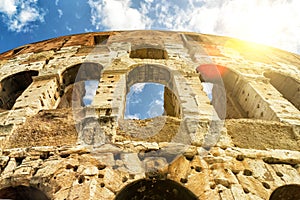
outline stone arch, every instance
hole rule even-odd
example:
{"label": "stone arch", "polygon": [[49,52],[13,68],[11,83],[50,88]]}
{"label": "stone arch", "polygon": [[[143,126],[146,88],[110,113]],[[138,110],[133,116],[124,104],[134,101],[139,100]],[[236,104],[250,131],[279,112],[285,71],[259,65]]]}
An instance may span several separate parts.
{"label": "stone arch", "polygon": [[156,65],[144,64],[146,65],[139,65],[135,67],[130,71],[129,72],[126,77],[126,95],[129,91],[131,86],[137,83],[146,83],[148,82],[161,84],[165,86],[164,91],[164,103],[165,115],[167,115],[175,117],[180,117],[181,115],[181,110],[179,100],[175,86],[174,77],[171,71],[165,67],[164,66]]}
{"label": "stone arch", "polygon": [[9,76],[4,79],[0,82],[0,109],[9,110],[13,107],[17,99],[26,89],[33,81],[33,76],[37,76],[38,75],[38,71],[32,70],[28,70],[30,71],[23,71]]}
{"label": "stone arch", "polygon": [[30,186],[26,186],[20,185],[19,186],[13,187],[7,187],[0,190],[0,199],[4,199],[21,200],[49,200],[49,198],[40,190],[36,188]]}
{"label": "stone arch", "polygon": [[191,192],[191,191],[180,184],[174,181],[170,180],[149,180],[143,179],[133,182],[126,186],[116,195],[115,200],[139,199],[171,200],[194,200],[198,199],[196,195]]}
{"label": "stone arch", "polygon": [[285,99],[286,99],[291,103],[299,110],[300,110],[300,82],[294,78],[290,76],[281,73],[275,72],[265,72],[264,75],[266,78],[270,79],[270,82],[273,86],[275,88],[282,94]]}
{"label": "stone arch", "polygon": [[284,185],[277,188],[273,191],[269,199],[270,200],[296,200],[300,199],[300,185],[296,184],[291,184],[287,185]]}
{"label": "stone arch", "polygon": [[[201,82],[205,82],[213,84],[212,93],[212,104],[221,119],[228,118],[226,119],[233,118],[248,118],[248,114],[243,107],[243,103],[239,97],[243,93],[242,88],[247,84],[245,80],[241,77],[240,77],[238,73],[231,69],[220,65],[208,64],[197,66],[197,70],[200,74],[200,78]],[[226,112],[224,112],[224,107],[226,108]]]}
{"label": "stone arch", "polygon": [[72,103],[76,103],[75,107],[82,107],[84,106],[83,97],[84,97],[86,93],[85,86],[85,82],[88,81],[97,81],[99,82],[103,66],[97,63],[87,62],[83,63],[77,64],[67,68],[68,69],[64,70],[61,76],[61,84],[60,93],[61,99],[58,108],[72,107]]}

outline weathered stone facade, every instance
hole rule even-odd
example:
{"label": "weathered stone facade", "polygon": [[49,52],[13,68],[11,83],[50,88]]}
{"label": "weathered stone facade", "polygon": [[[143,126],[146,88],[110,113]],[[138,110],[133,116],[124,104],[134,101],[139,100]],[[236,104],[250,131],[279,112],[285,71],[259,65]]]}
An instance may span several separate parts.
{"label": "weathered stone facade", "polygon": [[[123,31],[115,32],[91,33],[61,37],[23,46],[1,54],[0,63],[0,199],[117,199],[208,199],[221,200],[300,199],[300,56],[273,48],[224,37],[192,33],[155,31]],[[132,120],[124,118],[126,95],[133,84],[147,82],[159,83],[165,86],[163,116],[142,120]],[[87,81],[99,82],[91,105],[85,106],[83,100],[86,93],[85,85]],[[211,98],[204,91],[205,84],[213,85]]]}

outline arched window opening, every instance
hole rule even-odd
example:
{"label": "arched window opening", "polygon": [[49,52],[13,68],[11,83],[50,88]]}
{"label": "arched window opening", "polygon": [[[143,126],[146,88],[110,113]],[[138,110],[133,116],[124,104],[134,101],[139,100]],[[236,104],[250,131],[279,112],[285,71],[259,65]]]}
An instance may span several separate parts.
{"label": "arched window opening", "polygon": [[17,99],[26,89],[32,82],[33,81],[32,77],[38,75],[38,71],[35,71],[31,70],[29,71],[25,71],[14,74],[8,77],[1,81],[0,86],[0,108],[4,110],[10,110],[14,106],[15,102]]}
{"label": "arched window opening", "polygon": [[248,118],[248,113],[245,111],[239,98],[238,98],[241,92],[241,88],[246,84],[236,73],[223,66],[211,64],[206,64],[198,66],[196,71],[200,73],[200,79],[202,83],[203,88],[215,109],[221,119],[242,118]]}
{"label": "arched window opening", "polygon": [[[179,98],[177,88],[174,87],[175,83],[175,78],[171,71],[165,67],[160,65],[153,65],[147,64],[136,66],[130,71],[129,71],[126,77],[126,87],[123,95],[130,93],[126,95],[127,99],[120,104],[121,116],[118,120],[118,133],[120,136],[119,140],[131,140],[155,142],[168,142],[176,140],[175,135],[180,131],[181,119],[180,121],[182,110],[181,105],[179,102]],[[143,91],[146,87],[147,92],[146,97],[142,97],[148,101],[148,104],[152,102],[152,105],[146,105],[153,109],[147,111],[149,115],[141,116],[131,111],[135,105],[127,105],[134,101],[141,101],[133,95],[129,94],[138,88]],[[153,117],[157,115],[163,111],[163,116]],[[159,96],[159,99],[151,98]],[[159,94],[155,94],[156,91]],[[129,110],[129,112],[125,110]]]}
{"label": "arched window opening", "polygon": [[[166,115],[176,117],[180,117],[181,112],[180,109],[180,104],[178,99],[173,89],[173,78],[168,70],[162,67],[151,65],[146,65],[142,66],[139,66],[130,71],[127,77],[127,83],[126,87],[127,89],[125,118],[145,119],[161,115]],[[133,104],[137,104],[142,103],[138,106]]]}
{"label": "arched window opening", "polygon": [[153,199],[158,200],[194,200],[198,199],[196,195],[194,194],[189,190],[178,183],[174,181],[170,180],[147,180],[143,179],[143,180],[136,181],[126,186],[117,194],[115,200],[128,200],[128,199],[132,200],[145,199],[149,200]]}
{"label": "arched window opening", "polygon": [[269,73],[264,73],[264,76],[270,79],[270,83],[282,94],[285,99],[286,99],[291,103],[299,110],[300,110],[300,82],[293,78],[279,73],[273,72],[267,72]]}
{"label": "arched window opening", "polygon": [[152,83],[136,83],[130,87],[130,91],[128,93],[126,97],[126,104],[125,119],[144,119],[151,118],[163,115],[164,111],[164,87],[162,84]]}
{"label": "arched window opening", "polygon": [[58,108],[67,108],[72,106],[79,107],[83,107],[91,104],[92,100],[95,95],[97,87],[99,83],[102,69],[103,68],[101,65],[94,63],[81,63],[83,64],[78,64],[69,68],[63,72],[62,77],[62,81],[60,93],[61,99]]}
{"label": "arched window opening", "polygon": [[22,186],[21,184],[21,186],[11,187],[4,188],[0,190],[0,199],[23,200],[49,200],[49,198],[41,191],[33,187]]}
{"label": "arched window opening", "polygon": [[299,200],[300,198],[300,185],[294,184],[289,184],[291,185],[286,185],[279,187],[273,191],[269,199],[270,200]]}

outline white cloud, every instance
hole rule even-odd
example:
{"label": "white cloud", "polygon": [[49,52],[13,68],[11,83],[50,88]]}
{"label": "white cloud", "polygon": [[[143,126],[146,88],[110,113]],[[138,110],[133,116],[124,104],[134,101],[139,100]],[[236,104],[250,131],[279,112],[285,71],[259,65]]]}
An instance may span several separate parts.
{"label": "white cloud", "polygon": [[1,0],[0,3],[0,12],[4,13],[5,14],[10,16],[16,13],[17,9],[16,2],[16,0]]}
{"label": "white cloud", "polygon": [[265,0],[255,1],[233,0],[193,0],[185,1],[175,0],[171,1],[163,0],[143,0],[133,5],[132,0],[89,0],[88,2],[91,8],[91,16],[92,24],[98,29],[113,29],[117,30],[124,29],[165,29],[197,32],[229,36],[252,41],[273,46],[290,51],[300,53],[300,0]]}
{"label": "white cloud", "polygon": [[146,16],[142,15],[142,13],[137,9],[131,7],[131,1],[129,0],[89,0],[88,2],[91,8],[91,20],[93,25],[98,29],[102,28],[111,30],[137,29],[145,29],[149,27],[151,23],[150,18]]}
{"label": "white cloud", "polygon": [[72,28],[67,25],[66,24],[66,28],[70,33],[72,30]]}
{"label": "white cloud", "polygon": [[57,10],[59,15],[58,17],[61,18],[63,15],[63,11],[60,9]]}
{"label": "white cloud", "polygon": [[55,0],[55,5],[57,6],[59,2],[59,0]]}
{"label": "white cloud", "polygon": [[164,106],[163,108],[164,103],[162,99],[158,100],[160,99],[156,99],[152,101],[149,106],[149,110],[147,112],[148,117],[150,118],[162,115],[164,111]]}
{"label": "white cloud", "polygon": [[95,96],[97,88],[98,88],[99,81],[95,80],[88,80],[90,81],[85,81],[85,97],[84,95],[83,100],[85,104],[86,105],[87,105],[91,104]]}
{"label": "white cloud", "polygon": [[253,1],[231,0],[222,1],[220,0],[212,1],[204,0],[202,1],[190,0],[189,5],[184,9],[177,5],[172,5],[174,11],[171,11],[170,2],[163,4],[157,4],[156,8],[159,25],[163,26],[169,29],[191,31],[229,36],[252,41],[273,46],[287,50],[300,53],[300,12],[299,14],[300,1],[296,0],[269,0]]}
{"label": "white cloud", "polygon": [[77,13],[75,13],[75,18],[77,19],[81,19],[81,15]]}
{"label": "white cloud", "polygon": [[213,83],[206,82],[202,82],[203,90],[207,95],[210,100],[212,100],[212,95]]}
{"label": "white cloud", "polygon": [[141,93],[142,92],[144,88],[147,83],[137,83],[133,85],[132,85],[130,89],[131,90],[135,93]]}
{"label": "white cloud", "polygon": [[127,101],[126,101],[128,105],[131,104],[136,104],[141,103],[142,99],[137,95],[134,94],[138,94],[142,92],[142,89],[140,92],[139,89],[137,91],[139,92],[135,92],[135,89],[134,91],[131,87],[131,89],[127,95],[126,97],[127,99]]}
{"label": "white cloud", "polygon": [[141,119],[140,114],[136,114],[132,115],[128,114],[129,115],[125,115],[124,118],[127,119]]}
{"label": "white cloud", "polygon": [[87,32],[93,32],[93,30],[91,29],[85,28],[84,31]]}
{"label": "white cloud", "polygon": [[161,99],[165,98],[164,97],[164,89],[162,90],[158,93],[158,97]]}
{"label": "white cloud", "polygon": [[2,17],[4,18],[4,21],[8,27],[8,30],[18,32],[27,32],[31,30],[34,26],[34,22],[44,22],[44,19],[45,11],[37,6],[37,0],[4,0],[0,2],[0,13],[2,13]]}

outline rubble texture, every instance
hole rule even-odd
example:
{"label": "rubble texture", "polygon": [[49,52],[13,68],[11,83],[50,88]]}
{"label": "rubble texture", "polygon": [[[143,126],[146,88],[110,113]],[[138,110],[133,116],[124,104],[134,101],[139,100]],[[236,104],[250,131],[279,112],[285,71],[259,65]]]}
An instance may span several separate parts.
{"label": "rubble texture", "polygon": [[[300,56],[273,48],[224,37],[194,33],[153,31],[120,31],[118,32],[88,33],[61,37],[26,45],[0,54],[0,199],[17,199],[18,195],[30,199],[55,199],[59,200],[88,199],[166,199],[263,200],[300,199],[300,113],[299,109],[300,89]],[[164,115],[153,118],[141,120],[124,118],[126,95],[134,84],[148,82],[164,84]],[[85,84],[90,81],[98,83],[91,105],[84,106]],[[204,91],[205,84],[213,85],[212,93],[208,96]]]}

